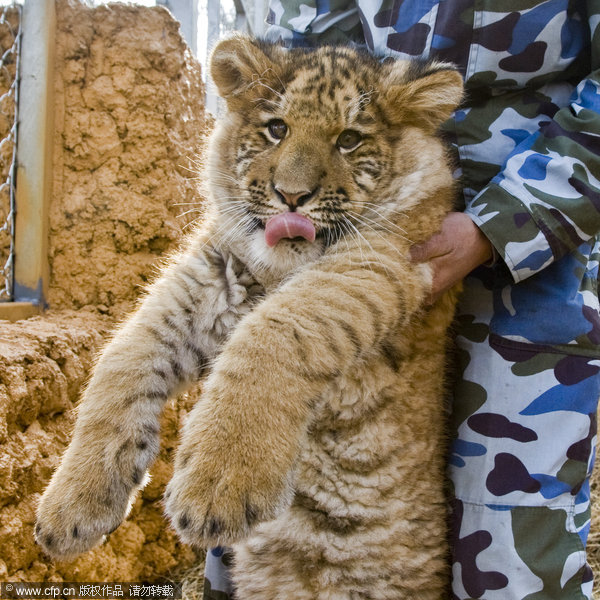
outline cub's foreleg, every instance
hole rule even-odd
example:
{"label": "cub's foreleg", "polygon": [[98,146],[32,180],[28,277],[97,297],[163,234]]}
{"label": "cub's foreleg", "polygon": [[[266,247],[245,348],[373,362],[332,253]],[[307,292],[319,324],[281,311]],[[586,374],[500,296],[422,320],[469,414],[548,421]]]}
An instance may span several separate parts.
{"label": "cub's foreleg", "polygon": [[186,253],[153,285],[137,312],[116,334],[99,359],[80,405],[73,438],[39,505],[35,537],[48,553],[57,557],[67,557],[87,550],[119,525],[125,515],[133,493],[141,484],[146,470],[159,450],[159,416],[166,400],[190,382],[197,380],[204,366],[213,357],[224,337],[244,310],[247,289],[229,262],[213,250]]}
{"label": "cub's foreleg", "polygon": [[203,390],[203,397],[190,414],[176,458],[174,475],[167,489],[167,512],[183,540],[192,543],[224,544],[244,537],[254,523],[274,517],[291,499],[291,472],[310,418],[312,403],[334,379],[383,342],[390,331],[409,319],[419,307],[429,287],[429,274],[422,269],[415,269],[396,255],[386,256],[387,245],[378,253],[376,238],[370,249],[375,256],[370,257],[366,248],[327,257],[294,277],[241,322],[225,345]]}

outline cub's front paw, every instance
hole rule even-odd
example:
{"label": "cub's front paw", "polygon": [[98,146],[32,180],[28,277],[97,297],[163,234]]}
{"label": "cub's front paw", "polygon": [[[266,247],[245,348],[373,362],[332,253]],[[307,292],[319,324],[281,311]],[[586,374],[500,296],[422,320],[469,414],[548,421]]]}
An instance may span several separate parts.
{"label": "cub's front paw", "polygon": [[105,470],[99,457],[74,464],[70,455],[54,475],[48,487],[42,496],[37,512],[37,522],[35,528],[35,539],[49,555],[60,559],[69,558],[91,549],[107,535],[116,529],[127,514],[133,491],[138,488],[142,478],[142,474],[135,474],[135,480],[121,477],[116,467],[114,471]]}
{"label": "cub's front paw", "polygon": [[69,558],[88,550],[101,541],[103,537],[117,528],[125,516],[129,505],[130,494],[132,487],[106,473],[102,474],[99,469],[90,468],[87,472],[87,477],[78,477],[72,473],[65,473],[59,469],[42,497],[38,508],[35,535],[36,540],[50,556],[60,559]]}
{"label": "cub's front paw", "polygon": [[270,463],[267,456],[254,456],[246,450],[239,455],[239,448],[211,448],[210,440],[205,439],[197,444],[183,443],[178,453],[174,475],[167,488],[165,495],[166,512],[180,537],[186,543],[203,546],[229,544],[246,536],[254,524],[274,518],[291,502],[291,477],[288,471],[278,472],[276,466]]}
{"label": "cub's front paw", "polygon": [[115,482],[111,485],[97,486],[97,481],[78,482],[71,480],[63,481],[59,478],[51,484],[42,497],[38,508],[35,535],[36,540],[48,554],[56,558],[68,558],[89,550],[97,544],[108,534],[117,528],[126,514],[129,502],[129,494],[122,484]]}
{"label": "cub's front paw", "polygon": [[158,452],[158,425],[152,422],[127,422],[128,428],[95,423],[93,428],[88,422],[81,435],[75,435],[48,487],[42,497],[38,508],[35,535],[37,541],[47,553],[57,558],[67,558],[89,550],[117,527],[125,517],[134,494],[144,484],[144,475],[151,461]]}

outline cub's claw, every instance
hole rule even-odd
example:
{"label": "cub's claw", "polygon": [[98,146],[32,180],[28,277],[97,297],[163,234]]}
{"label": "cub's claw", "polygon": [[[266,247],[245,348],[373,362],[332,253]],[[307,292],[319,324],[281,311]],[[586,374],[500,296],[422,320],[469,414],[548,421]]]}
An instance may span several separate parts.
{"label": "cub's claw", "polygon": [[89,550],[118,527],[125,517],[135,493],[144,483],[144,474],[150,462],[158,451],[158,425],[141,423],[126,430],[122,429],[119,436],[114,435],[114,427],[98,426],[85,432],[85,440],[75,435],[48,487],[42,496],[38,509],[35,538],[48,554],[56,558],[68,558]]}
{"label": "cub's claw", "polygon": [[256,457],[256,461],[250,464],[237,460],[236,451],[233,447],[227,457],[215,449],[209,449],[210,444],[205,438],[204,443],[194,445],[193,454],[183,446],[178,456],[185,455],[187,459],[177,461],[174,475],[167,488],[165,495],[166,512],[179,536],[186,543],[203,546],[230,544],[247,536],[254,524],[274,518],[291,502],[291,482],[287,472],[278,476],[273,472],[272,465],[264,465],[265,457]]}
{"label": "cub's claw", "polygon": [[94,487],[91,481],[78,485],[74,481],[61,482],[61,478],[56,478],[44,494],[38,508],[35,530],[35,538],[47,554],[62,559],[75,556],[92,548],[118,527],[126,514],[129,502],[129,494],[123,485],[114,485],[100,489]]}

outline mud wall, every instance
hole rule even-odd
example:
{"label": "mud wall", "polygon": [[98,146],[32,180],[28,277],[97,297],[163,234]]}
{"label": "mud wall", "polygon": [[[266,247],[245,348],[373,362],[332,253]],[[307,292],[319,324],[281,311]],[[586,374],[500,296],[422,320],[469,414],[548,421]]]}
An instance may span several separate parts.
{"label": "mud wall", "polygon": [[59,0],[58,5],[57,60],[54,171],[54,199],[50,213],[50,280],[49,303],[54,308],[79,308],[86,305],[112,307],[133,299],[152,271],[152,266],[179,238],[184,221],[177,216],[192,209],[192,203],[197,202],[196,160],[204,129],[202,85],[199,68],[192,58],[179,33],[178,25],[164,9],[117,5],[88,8],[72,0]]}
{"label": "mud wall", "polygon": [[55,562],[43,555],[32,539],[36,504],[68,441],[75,416],[75,407],[96,355],[118,319],[132,309],[141,287],[153,274],[160,257],[176,246],[189,217],[179,215],[200,205],[195,164],[204,136],[203,88],[199,68],[179,34],[178,25],[165,9],[116,4],[93,8],[73,0],[57,0],[56,95],[53,196],[50,209],[50,310],[42,316],[15,323],[0,322],[0,580],[137,581],[166,577],[197,562],[196,553],[180,544],[164,519],[161,496],[171,471],[170,460],[180,423],[195,398],[188,395],[170,403],[163,418],[163,448],[152,470],[152,479],[135,504],[129,519],[100,547],[73,561]]}
{"label": "mud wall", "polygon": [[128,520],[110,536],[105,544],[73,561],[55,562],[42,554],[32,535],[37,501],[58,462],[59,457],[68,441],[75,417],[74,407],[95,355],[113,324],[111,319],[91,310],[61,311],[9,325],[0,324],[0,580],[21,580],[34,582],[47,580],[88,581],[129,581],[152,580],[196,562],[196,557],[190,549],[180,545],[162,517],[162,490],[170,474],[170,458],[176,439],[180,421],[188,405],[182,401],[170,403],[163,419],[163,445],[160,456],[152,469],[153,479],[136,502]]}

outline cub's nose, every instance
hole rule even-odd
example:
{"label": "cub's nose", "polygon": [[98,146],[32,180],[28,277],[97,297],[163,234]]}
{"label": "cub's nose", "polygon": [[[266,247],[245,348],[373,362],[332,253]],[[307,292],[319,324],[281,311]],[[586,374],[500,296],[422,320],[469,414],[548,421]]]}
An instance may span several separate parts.
{"label": "cub's nose", "polygon": [[289,207],[290,211],[294,211],[298,207],[303,205],[314,196],[316,189],[311,191],[307,190],[296,192],[286,191],[280,186],[274,186],[274,189],[277,195],[282,202]]}

